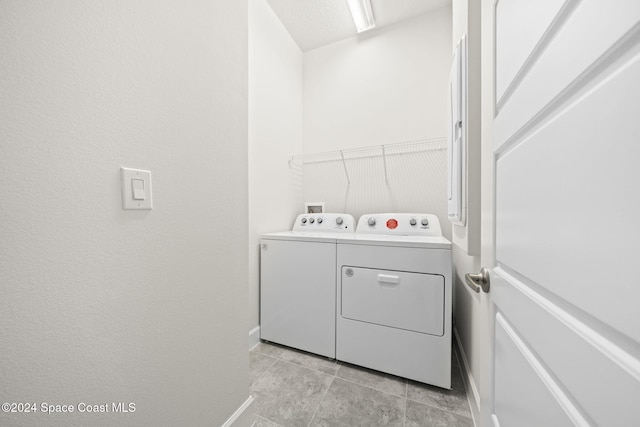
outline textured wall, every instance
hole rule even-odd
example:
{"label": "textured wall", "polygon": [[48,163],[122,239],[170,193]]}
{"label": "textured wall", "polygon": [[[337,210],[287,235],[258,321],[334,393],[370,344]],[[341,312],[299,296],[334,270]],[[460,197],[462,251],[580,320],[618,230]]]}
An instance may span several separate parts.
{"label": "textured wall", "polygon": [[259,240],[262,233],[290,229],[297,214],[302,212],[303,206],[299,181],[288,166],[289,157],[302,151],[302,53],[291,37],[270,8],[265,0],[251,0],[249,4],[249,213],[249,250],[250,306],[249,329],[256,327],[259,322]]}
{"label": "textured wall", "polygon": [[[135,402],[135,413],[0,414],[0,425],[100,426],[127,425],[221,425],[248,397],[246,334],[247,298],[247,3],[237,1],[58,1],[3,1],[0,5],[0,236],[0,401],[75,405]],[[152,170],[154,209],[150,211],[122,211],[119,176],[120,166]]]}

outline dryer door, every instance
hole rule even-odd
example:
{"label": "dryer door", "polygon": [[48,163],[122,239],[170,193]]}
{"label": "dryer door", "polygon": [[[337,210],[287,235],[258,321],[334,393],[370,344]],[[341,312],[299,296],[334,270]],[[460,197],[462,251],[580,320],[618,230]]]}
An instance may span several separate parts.
{"label": "dryer door", "polygon": [[439,336],[444,335],[444,277],[440,275],[342,266],[341,301],[340,313],[343,318],[421,333]]}

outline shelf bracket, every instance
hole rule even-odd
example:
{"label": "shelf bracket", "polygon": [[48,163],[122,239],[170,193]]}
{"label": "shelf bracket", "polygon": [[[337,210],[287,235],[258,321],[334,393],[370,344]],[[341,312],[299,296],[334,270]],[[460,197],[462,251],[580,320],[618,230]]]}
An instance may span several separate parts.
{"label": "shelf bracket", "polygon": [[340,150],[340,154],[342,162],[346,177],[347,180],[347,184],[350,185],[350,180],[349,176],[348,171],[345,160],[343,150]]}
{"label": "shelf bracket", "polygon": [[387,186],[389,185],[387,171],[387,166],[386,157],[385,146],[383,145],[381,146],[382,150],[383,163],[384,171],[384,179],[385,183]]}

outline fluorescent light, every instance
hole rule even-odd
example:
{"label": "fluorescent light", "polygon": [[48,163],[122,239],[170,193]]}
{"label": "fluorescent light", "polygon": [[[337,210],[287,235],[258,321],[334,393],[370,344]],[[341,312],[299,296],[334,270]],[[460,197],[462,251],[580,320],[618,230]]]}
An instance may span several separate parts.
{"label": "fluorescent light", "polygon": [[370,0],[347,0],[349,8],[353,18],[354,23],[358,33],[374,28],[375,24]]}

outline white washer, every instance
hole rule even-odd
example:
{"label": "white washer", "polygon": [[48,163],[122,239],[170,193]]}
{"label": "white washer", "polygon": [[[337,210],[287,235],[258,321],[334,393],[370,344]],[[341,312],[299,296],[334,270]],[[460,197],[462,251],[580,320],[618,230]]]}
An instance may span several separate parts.
{"label": "white washer", "polygon": [[338,237],[353,234],[355,230],[355,220],[351,215],[335,213],[300,214],[291,231],[265,234],[261,236],[260,299],[260,335],[262,339],[332,358],[336,358],[335,345],[336,300],[336,245]]}
{"label": "white washer", "polygon": [[451,389],[452,285],[452,266],[451,243],[442,236],[440,225],[437,216],[426,214],[365,214],[360,218],[355,234],[337,239],[337,286],[336,359],[444,388]]}

